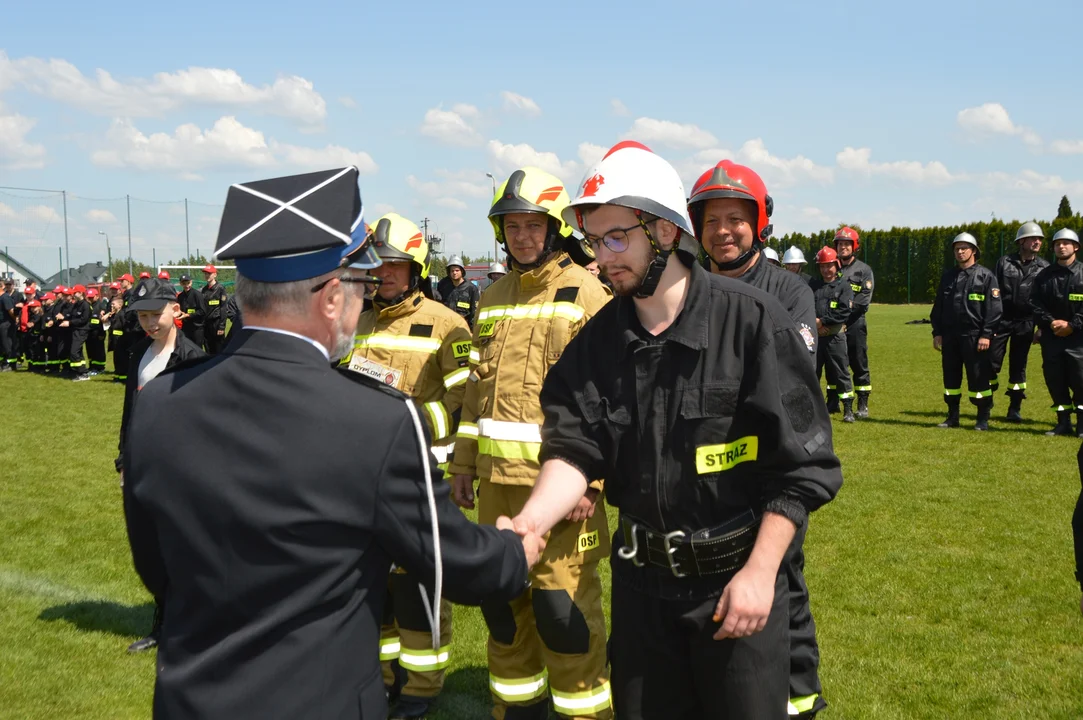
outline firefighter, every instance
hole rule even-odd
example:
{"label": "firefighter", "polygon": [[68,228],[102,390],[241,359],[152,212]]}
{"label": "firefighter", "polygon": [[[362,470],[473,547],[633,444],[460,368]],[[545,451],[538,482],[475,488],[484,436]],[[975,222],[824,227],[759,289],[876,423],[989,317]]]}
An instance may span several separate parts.
{"label": "firefighter", "polygon": [[588,324],[552,369],[541,393],[545,422],[541,472],[532,496],[514,525],[523,537],[545,532],[578,502],[590,478],[603,477],[607,495],[621,511],[621,529],[614,537],[611,649],[613,699],[621,720],[688,718],[780,720],[786,718],[789,664],[787,579],[779,567],[798,527],[806,524],[808,513],[834,497],[842,482],[839,462],[832,449],[831,427],[803,340],[778,300],[752,286],[708,273],[696,263],[692,228],[679,175],[670,165],[637,142],[616,145],[587,175],[565,218],[581,225],[618,297]]}
{"label": "firefighter", "polygon": [[791,246],[783,255],[783,267],[796,275],[807,283],[811,283],[812,277],[803,271],[807,262],[803,253],[800,249],[795,246]]}
{"label": "firefighter", "polygon": [[[1082,487],[1076,502],[1072,518],[1073,540],[1076,567],[1075,578],[1083,591],[1083,489]],[[1077,453],[1077,462],[1079,469],[1081,484],[1083,484],[1083,443]],[[1080,609],[1083,613],[1083,596],[1081,596]]]}
{"label": "firefighter", "polygon": [[447,263],[448,276],[439,282],[438,289],[442,302],[449,308],[464,318],[468,325],[472,328],[481,292],[475,284],[465,279],[465,267],[462,260],[459,256],[452,256]]}
{"label": "firefighter", "polygon": [[777,267],[781,267],[781,262],[777,251],[769,247],[763,247],[763,256],[773,265]]}
{"label": "firefighter", "polygon": [[[610,299],[602,285],[567,254],[572,229],[560,216],[569,198],[560,180],[539,168],[525,167],[515,171],[498,189],[488,215],[497,238],[511,256],[510,272],[487,289],[478,308],[471,351],[472,372],[466,388],[462,416],[452,464],[455,503],[467,508],[474,507],[474,478],[480,478],[478,522],[492,526],[500,515],[515,515],[525,503],[538,472],[542,412],[538,396],[546,374],[581,328]],[[564,718],[612,718],[606,660],[606,632],[598,564],[606,555],[610,540],[600,483],[580,493],[579,503],[552,532],[542,559],[532,572],[532,590],[509,604],[481,606],[489,630],[488,659],[494,719],[518,720],[547,717],[550,695],[557,713]]]}
{"label": "firefighter", "polygon": [[55,357],[54,330],[57,295],[53,292],[47,292],[42,295],[42,316],[40,320],[41,337],[40,335],[41,350],[44,357],[41,367],[42,374],[51,374],[55,366]]}
{"label": "firefighter", "polygon": [[[761,260],[763,244],[772,232],[770,217],[773,211],[773,202],[760,176],[747,167],[724,160],[700,176],[693,188],[688,205],[688,211],[708,269],[718,274],[745,282],[775,297],[786,309],[807,350],[808,366],[814,368],[818,345],[815,299],[811,288],[794,274]],[[783,563],[790,595],[789,631],[791,647],[791,670],[790,691],[791,703],[807,716],[813,716],[826,706],[818,674],[819,652],[804,573],[803,543],[807,525],[803,524],[798,530]]]}
{"label": "firefighter", "polygon": [[1021,422],[1021,404],[1026,395],[1026,371],[1030,348],[1035,338],[1035,325],[1029,299],[1034,279],[1049,263],[1039,255],[1045,234],[1036,222],[1026,222],[1019,228],[1016,236],[1017,252],[1001,257],[996,266],[995,273],[1000,290],[1003,309],[1001,324],[992,340],[991,351],[993,379],[990,385],[995,392],[998,388],[998,378],[1006,353],[1009,369],[1006,395],[1011,399],[1005,420],[1011,422]]}
{"label": "firefighter", "polygon": [[989,388],[992,375],[991,338],[1001,319],[1002,311],[999,288],[994,273],[976,262],[981,253],[976,240],[970,233],[962,232],[953,239],[952,247],[956,265],[943,273],[933,306],[931,316],[934,350],[941,351],[945,401],[948,406],[948,417],[937,427],[952,428],[959,426],[962,377],[965,366],[970,403],[977,407],[977,418],[974,430],[988,431],[988,422],[993,404],[993,391]]}
{"label": "firefighter", "polygon": [[854,308],[847,322],[847,338],[849,361],[858,402],[856,414],[858,418],[869,418],[868,403],[872,388],[868,357],[868,331],[865,317],[872,299],[875,283],[872,270],[866,263],[857,259],[856,254],[861,246],[858,232],[851,227],[843,227],[836,234],[834,244],[839,257],[843,275],[850,283],[854,293]]}
{"label": "firefighter", "polygon": [[58,286],[53,290],[57,297],[54,312],[52,331],[56,356],[54,371],[62,377],[67,376],[70,370],[71,342],[71,332],[70,323],[65,324],[73,306],[70,287]]}
{"label": "firefighter", "polygon": [[110,301],[102,296],[97,288],[90,288],[87,292],[87,300],[90,304],[90,312],[89,325],[86,343],[86,350],[89,367],[89,375],[95,376],[105,371],[106,364],[105,335],[105,323],[110,311]]}
{"label": "firefighter", "polygon": [[843,404],[843,422],[855,422],[853,407],[854,398],[849,371],[845,323],[851,314],[854,294],[850,284],[840,275],[837,252],[832,248],[823,246],[815,258],[821,277],[810,282],[816,300],[817,330],[820,339],[817,356],[816,373],[819,379],[826,364],[828,391],[835,390],[835,396]]}
{"label": "firefighter", "polygon": [[177,297],[182,313],[182,330],[185,336],[202,350],[204,346],[205,336],[205,324],[208,309],[204,297],[201,292],[193,288],[191,277],[187,274],[182,274],[180,280],[182,288]]}
{"label": "firefighter", "polygon": [[228,298],[226,291],[217,280],[217,270],[214,265],[208,264],[202,268],[205,284],[201,291],[206,309],[204,324],[204,340],[207,354],[213,355],[219,352],[224,343],[227,316],[226,309]]}
{"label": "firefighter", "polygon": [[492,284],[498,280],[506,275],[506,270],[503,264],[495,262],[490,264],[489,270],[487,275]]}
{"label": "firefighter", "polygon": [[1047,435],[1072,435],[1071,415],[1074,408],[1078,413],[1076,433],[1083,438],[1083,264],[1076,261],[1080,243],[1076,231],[1066,228],[1057,232],[1052,239],[1055,262],[1044,269],[1035,278],[1030,298],[1036,325],[1039,331],[1045,381],[1057,413],[1058,423]]}
{"label": "firefighter", "polygon": [[16,351],[14,347],[15,342],[17,321],[15,310],[16,303],[13,292],[14,280],[9,277],[3,280],[3,287],[0,291],[0,372],[14,371],[16,367],[15,357]]}
{"label": "firefighter", "polygon": [[817,340],[815,329],[815,304],[811,290],[805,282],[767,261],[762,262],[764,243],[771,235],[772,227],[769,219],[773,211],[773,202],[760,176],[748,167],[724,160],[700,176],[693,187],[688,205],[689,213],[701,244],[704,266],[713,272],[748,283],[776,297],[788,311],[807,347],[810,367],[814,365]]}
{"label": "firefighter", "polygon": [[91,312],[91,307],[86,298],[87,288],[81,284],[77,284],[71,290],[71,305],[60,326],[68,331],[69,345],[69,353],[68,370],[74,382],[89,380],[89,367],[84,354],[84,348],[90,328]]}
{"label": "firefighter", "polygon": [[[375,222],[369,237],[370,246],[383,263],[371,273],[381,281],[373,299],[373,308],[360,314],[354,348],[348,368],[389,385],[414,399],[428,426],[437,465],[446,470],[467,381],[471,334],[461,316],[426,296],[431,259],[429,246],[418,226],[399,215],[391,212]],[[432,635],[416,577],[400,567],[390,577],[390,598],[385,608],[381,639],[381,663],[390,699],[398,699],[389,718],[421,718],[442,689],[449,660],[452,635],[452,611],[450,603],[442,600],[440,649],[435,651]],[[395,659],[406,675],[404,684],[392,664]],[[432,588],[425,589],[431,603]]]}
{"label": "firefighter", "polygon": [[28,368],[35,373],[41,373],[45,371],[46,361],[44,346],[42,339],[43,325],[43,308],[42,301],[35,299],[27,303],[28,313],[27,331],[28,335],[28,344],[26,349]]}
{"label": "firefighter", "polygon": [[119,279],[121,296],[120,307],[116,309],[111,322],[110,334],[113,341],[114,382],[125,383],[128,375],[130,351],[133,345],[146,335],[139,324],[137,313],[129,310],[132,299],[132,292],[135,281],[131,274],[125,273]]}

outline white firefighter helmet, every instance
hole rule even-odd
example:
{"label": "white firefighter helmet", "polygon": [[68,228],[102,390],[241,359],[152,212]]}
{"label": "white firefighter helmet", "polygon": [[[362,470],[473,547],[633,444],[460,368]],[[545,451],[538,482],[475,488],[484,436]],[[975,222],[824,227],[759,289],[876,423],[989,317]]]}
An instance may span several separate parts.
{"label": "white firefighter helmet", "polygon": [[500,263],[494,262],[490,264],[489,269],[487,275],[491,277],[494,274],[506,275],[506,271],[505,267]]}
{"label": "white firefighter helmet", "polygon": [[967,232],[963,232],[955,236],[952,242],[952,249],[955,245],[960,243],[969,245],[974,248],[975,256],[980,258],[980,248],[977,241],[974,236]]}
{"label": "white firefighter helmet", "polygon": [[622,206],[659,217],[673,223],[686,235],[695,236],[687,210],[685,189],[677,171],[669,163],[645,146],[635,141],[624,141],[612,147],[603,158],[587,171],[577,189],[574,198],[563,210],[562,217],[568,225],[583,231],[583,220],[581,207],[605,204]]}
{"label": "white firefighter helmet", "polygon": [[451,269],[450,268],[457,265],[460,269],[465,270],[465,266],[463,262],[461,257],[457,256],[452,256],[447,263],[447,268]]}
{"label": "white firefighter helmet", "polygon": [[1068,228],[1064,228],[1056,232],[1051,241],[1055,243],[1059,240],[1068,240],[1074,243],[1078,248],[1080,245],[1080,240],[1078,234],[1074,231]]}
{"label": "white firefighter helmet", "polygon": [[782,258],[783,264],[808,264],[803,253],[797,246],[791,246],[784,254]]}
{"label": "white firefighter helmet", "polygon": [[764,256],[770,261],[777,265],[780,264],[779,254],[772,248],[768,247],[764,247],[762,251]]}
{"label": "white firefighter helmet", "polygon": [[1022,224],[1018,230],[1015,238],[1016,242],[1026,238],[1036,237],[1044,239],[1044,232],[1040,226],[1035,222],[1027,222]]}

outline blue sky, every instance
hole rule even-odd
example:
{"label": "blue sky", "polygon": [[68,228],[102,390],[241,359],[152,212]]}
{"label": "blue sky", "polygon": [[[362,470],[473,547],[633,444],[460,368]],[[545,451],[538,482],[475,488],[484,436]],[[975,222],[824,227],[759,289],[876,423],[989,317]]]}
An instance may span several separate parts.
{"label": "blue sky", "polygon": [[[445,250],[480,253],[493,246],[486,213],[492,190],[486,171],[502,177],[521,164],[542,165],[573,186],[603,150],[626,136],[643,141],[676,165],[687,183],[725,156],[759,170],[776,200],[775,232],[816,230],[843,222],[874,226],[945,224],[990,218],[1051,218],[1063,193],[1083,208],[1083,70],[1073,38],[1083,19],[1080,3],[920,2],[906,3],[431,3],[108,3],[22,3],[5,6],[0,37],[0,185],[66,190],[72,262],[104,260],[103,230],[109,234],[114,256],[125,256],[128,239],[124,195],[131,194],[133,254],[146,261],[180,256],[185,248],[183,198],[189,198],[189,246],[207,253],[213,245],[221,205],[229,183],[348,164],[362,168],[362,193],[370,219],[391,208],[445,236]],[[40,272],[55,272],[64,235],[59,196],[0,191],[0,244]]]}

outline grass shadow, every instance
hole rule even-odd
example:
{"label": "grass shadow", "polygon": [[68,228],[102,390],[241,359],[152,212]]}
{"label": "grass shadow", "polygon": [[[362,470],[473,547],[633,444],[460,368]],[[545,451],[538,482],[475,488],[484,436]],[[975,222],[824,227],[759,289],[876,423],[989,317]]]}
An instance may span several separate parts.
{"label": "grass shadow", "polygon": [[86,632],[103,632],[125,637],[138,638],[149,632],[153,624],[154,604],[149,602],[136,606],[129,606],[107,601],[81,601],[48,607],[39,614],[38,619],[47,622],[65,621]]}
{"label": "grass shadow", "polygon": [[475,718],[488,717],[491,709],[491,697],[489,693],[489,673],[487,667],[461,667],[446,674],[444,690],[433,705],[433,718]]}
{"label": "grass shadow", "polygon": [[[928,428],[936,428],[937,424],[945,418],[947,412],[909,411],[899,411],[900,415],[916,418],[924,418],[926,420],[873,417],[858,420],[858,424],[867,423],[886,425],[897,425]],[[1037,435],[1044,435],[1047,429],[1052,427],[1051,423],[1025,419],[1021,422],[1015,423],[1007,423],[1001,419],[1000,422],[995,416],[990,419],[990,432],[1010,432]],[[964,411],[961,416],[960,429],[972,429],[975,417],[974,413],[968,414]]]}

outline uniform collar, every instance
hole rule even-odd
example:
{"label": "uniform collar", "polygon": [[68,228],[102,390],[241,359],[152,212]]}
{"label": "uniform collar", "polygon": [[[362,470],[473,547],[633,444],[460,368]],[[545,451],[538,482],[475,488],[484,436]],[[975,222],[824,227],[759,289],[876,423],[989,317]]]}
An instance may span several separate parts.
{"label": "uniform collar", "polygon": [[395,305],[384,308],[380,308],[374,304],[373,308],[378,311],[378,320],[390,320],[406,316],[416,312],[423,302],[424,298],[420,288],[409,294],[401,301]]}
{"label": "uniform collar", "polygon": [[[674,253],[673,257],[690,268],[691,273],[684,307],[666,333],[665,340],[675,342],[695,351],[705,350],[709,343],[710,318],[712,301],[711,275],[696,262],[686,261],[683,253]],[[621,356],[626,355],[630,347],[641,340],[636,330],[640,323],[636,313],[633,297],[616,297],[614,301],[618,303],[617,321],[621,348]]]}
{"label": "uniform collar", "polygon": [[[245,326],[243,330],[247,337],[255,340],[255,346],[266,345],[270,346],[277,345],[276,336],[282,336],[306,343],[317,349],[322,355],[325,360],[329,362],[329,354],[327,349],[321,344],[309,337],[296,333],[276,328],[253,326]],[[292,341],[286,341],[287,345]]]}
{"label": "uniform collar", "polygon": [[550,258],[541,266],[524,273],[516,269],[509,274],[516,275],[520,289],[526,291],[545,287],[562,274],[574,263],[566,252],[561,251],[552,254]]}

